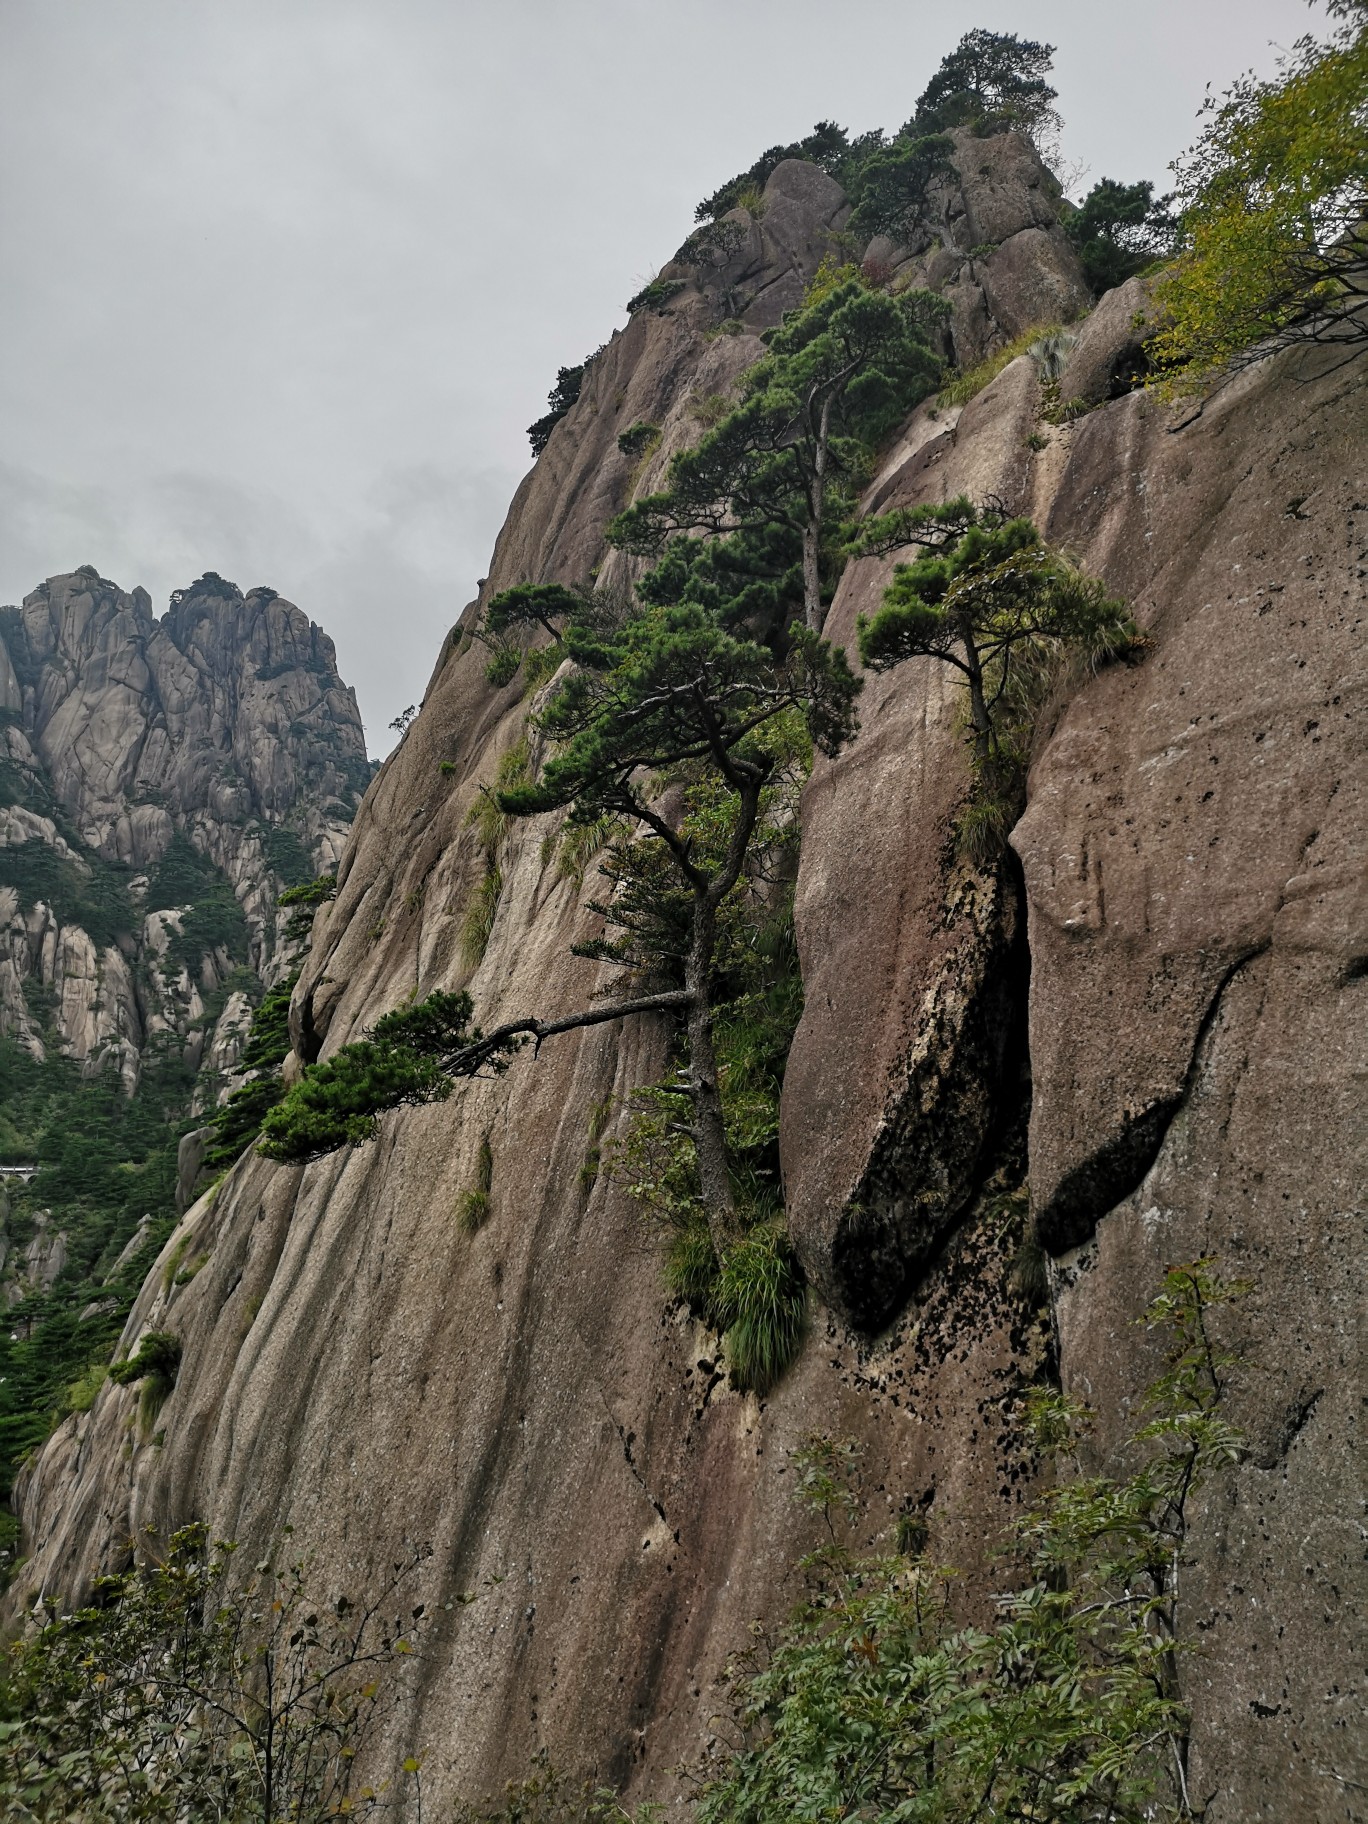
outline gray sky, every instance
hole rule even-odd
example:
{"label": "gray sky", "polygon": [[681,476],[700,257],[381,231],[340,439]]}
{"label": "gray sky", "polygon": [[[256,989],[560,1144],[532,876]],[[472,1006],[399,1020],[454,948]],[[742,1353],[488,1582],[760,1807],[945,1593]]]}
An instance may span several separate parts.
{"label": "gray sky", "polygon": [[1318,20],[1301,0],[1151,0],[1143,9],[1101,0],[300,0],[0,0],[0,602],[18,600],[46,576],[89,562],[127,588],[141,582],[162,612],[170,590],[213,568],[244,587],[268,582],[333,634],[344,678],[356,686],[373,753],[388,751],[390,718],[422,694],[442,634],[475,590],[512,491],[531,459],[523,427],[539,415],[558,366],[576,362],[626,320],[622,305],[690,231],[694,204],[771,145],[832,117],[853,130],[900,126],[942,55],[977,24],[1054,42],[1066,158],[1117,179],[1164,178],[1169,159],[1191,140],[1205,84],[1273,65],[1274,52]]}

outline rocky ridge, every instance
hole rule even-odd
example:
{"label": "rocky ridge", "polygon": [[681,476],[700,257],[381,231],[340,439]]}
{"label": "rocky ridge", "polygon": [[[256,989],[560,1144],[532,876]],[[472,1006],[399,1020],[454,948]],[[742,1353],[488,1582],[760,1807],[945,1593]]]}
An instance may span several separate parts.
{"label": "rocky ridge", "polygon": [[[88,1076],[114,1069],[132,1096],[150,1057],[175,1064],[196,1111],[206,1111],[230,1087],[252,1012],[253,981],[273,982],[287,964],[274,904],[283,886],[336,867],[358,798],[371,776],[354,695],[338,678],[332,642],[300,610],[265,588],[243,594],[211,573],[177,596],[159,621],[144,590],[126,593],[89,568],[49,579],[0,619],[0,1026],[38,1063],[50,1054],[76,1060]],[[63,1262],[50,1248],[25,1284],[49,1285]],[[209,921],[196,903],[207,892],[218,903]]]}
{"label": "rocky ridge", "polygon": [[[1084,678],[1043,728],[1013,863],[980,875],[955,862],[947,826],[967,783],[954,691],[931,660],[866,681],[860,737],[808,785],[796,910],[806,1003],[785,1081],[782,1140],[791,1229],[822,1300],[804,1356],[767,1402],[728,1389],[714,1339],[662,1300],[656,1243],[595,1157],[594,1112],[659,1074],[665,1037],[646,1023],[584,1031],[443,1105],[388,1116],[376,1144],[293,1169],[248,1155],[169,1243],[206,1260],[188,1285],[150,1275],[123,1337],[173,1328],[186,1352],[158,1449],[135,1442],[131,1393],[108,1386],[37,1457],[20,1490],[29,1562],[9,1601],[74,1587],[151,1525],[164,1532],[194,1515],[264,1551],[289,1527],[340,1589],[361,1590],[405,1543],[431,1545],[425,1594],[439,1618],[391,1751],[422,1748],[434,1804],[522,1775],[535,1748],[638,1796],[678,1797],[670,1769],[708,1755],[721,1668],[752,1620],[787,1608],[786,1566],[812,1539],[787,1497],[787,1450],[814,1429],[863,1440],[870,1538],[913,1509],[971,1581],[1036,1472],[1014,1419],[1013,1395],[1053,1366],[1100,1409],[1094,1462],[1110,1463],[1150,1364],[1137,1319],[1167,1262],[1210,1252],[1255,1282],[1236,1337],[1253,1363],[1234,1399],[1253,1451],[1206,1503],[1186,1584],[1204,1650],[1191,1676],[1195,1784],[1215,1820],[1354,1817],[1363,1584],[1354,1527],[1362,1343],[1355,1252],[1365,1171],[1355,1087],[1364,1050],[1363,709],[1364,369],[1288,354],[1255,366],[1194,415],[1113,390],[1134,314],[1107,299],[1082,327],[1060,390],[1098,403],[1072,424],[1048,424],[1036,364],[1022,356],[959,413],[917,412],[870,489],[871,507],[994,493],[1128,599],[1151,644],[1143,663]],[[567,951],[593,924],[555,864],[554,817],[513,825],[502,841],[502,892],[487,952],[473,970],[461,957],[461,912],[484,867],[469,811],[526,724],[519,682],[495,690],[459,630],[443,647],[420,715],[365,796],[294,998],[291,1034],[303,1060],[336,1048],[410,993],[467,986],[483,1022],[583,1004],[597,973]],[[723,264],[666,268],[678,292],[611,340],[516,498],[484,587],[624,574],[602,527],[696,433],[697,409],[761,352],[755,334],[793,304],[846,218],[838,189],[793,160],[771,176],[762,215],[738,211]],[[1012,137],[960,141],[934,248],[878,251],[946,290],[961,361],[1083,304],[1035,154]],[[999,1193],[1017,1181],[1024,1146],[1039,1233],[1053,1256],[1051,1312],[1029,1310],[1013,1287]],[[894,560],[852,564],[827,622],[844,643]],[[493,1158],[491,1221],[471,1237],[453,1219],[486,1144]],[[617,452],[617,432],[644,420],[663,432],[644,470]]]}

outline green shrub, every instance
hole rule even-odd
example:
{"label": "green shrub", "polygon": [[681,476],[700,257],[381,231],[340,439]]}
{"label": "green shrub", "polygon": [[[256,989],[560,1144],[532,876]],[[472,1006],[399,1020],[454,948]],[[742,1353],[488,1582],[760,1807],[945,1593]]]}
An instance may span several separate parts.
{"label": "green shrub", "polygon": [[711,1302],[719,1326],[725,1331],[728,1362],[736,1383],[764,1395],[798,1355],[805,1329],[807,1301],[805,1281],[785,1230],[778,1224],[757,1226],[734,1244],[723,1258]]}
{"label": "green shrub", "polygon": [[146,1378],[153,1377],[164,1383],[168,1393],[175,1384],[181,1360],[182,1348],[179,1338],[168,1332],[149,1332],[144,1335],[134,1356],[113,1364],[108,1368],[108,1378],[119,1385],[130,1385]]}
{"label": "green shrub", "polygon": [[71,1413],[84,1413],[90,1410],[101,1388],[109,1377],[109,1370],[104,1363],[91,1364],[80,1378],[69,1385],[66,1392],[66,1410]]}
{"label": "green shrub", "polygon": [[522,662],[523,655],[520,649],[512,645],[497,647],[485,666],[485,679],[496,688],[504,688],[512,681]]}
{"label": "green shrub", "polygon": [[491,1198],[487,1191],[468,1189],[459,1195],[456,1205],[456,1217],[459,1228],[468,1235],[474,1235],[486,1224],[492,1212]]}
{"label": "green shrub", "polygon": [[316,1566],[237,1563],[231,1542],[209,1546],[206,1529],[196,1526],[149,1544],[148,1564],[98,1582],[90,1605],[79,1609],[57,1598],[34,1612],[0,1666],[0,1815],[18,1824],[167,1824],[167,1820],[296,1820],[299,1824],[347,1815],[421,1816],[417,1757],[406,1757],[383,1799],[365,1790],[357,1774],[358,1750],[396,1716],[407,1692],[392,1674],[412,1653],[424,1621],[424,1605],[413,1606],[408,1587],[421,1559],[416,1554],[383,1578],[380,1599],[370,1609],[345,1594],[321,1602]]}
{"label": "green shrub", "polygon": [[138,1409],[140,1431],[144,1438],[148,1436],[157,1414],[175,1386],[181,1361],[182,1346],[178,1337],[168,1332],[148,1332],[142,1339],[135,1355],[108,1368],[108,1379],[119,1385],[143,1384]]}
{"label": "green shrub", "polygon": [[929,1532],[921,1514],[906,1505],[894,1524],[895,1556],[870,1556],[841,1541],[858,1522],[862,1504],[831,1439],[794,1453],[798,1498],[823,1517],[830,1542],[799,1562],[805,1594],[783,1629],[737,1657],[718,1735],[726,1744],[700,1795],[699,1824],[769,1824],[794,1818],[893,1821],[1054,1820],[1059,1824],[1175,1824],[1195,1817],[1185,1786],[1191,1719],[1178,1687],[1181,1665],[1197,1646],[1179,1599],[1179,1575],[1191,1557],[1190,1535],[1203,1510],[1193,1497],[1240,1456],[1243,1445],[1221,1412],[1232,1361],[1213,1341],[1221,1306],[1246,1288],[1220,1283],[1207,1260],[1171,1270],[1145,1321],[1169,1335],[1165,1371],[1147,1391],[1144,1416],[1122,1455],[1132,1472],[1121,1480],[1084,1473],[1077,1452],[1089,1415],[1050,1388],[1032,1389],[1023,1415],[1055,1469],[1053,1483],[1011,1530],[1011,1555],[998,1571],[990,1620],[973,1627],[957,1613],[957,1578],[923,1558]]}
{"label": "green shrub", "polygon": [[456,1208],[458,1225],[465,1233],[473,1235],[487,1222],[492,1212],[491,1196],[493,1168],[493,1157],[488,1135],[482,1137],[477,1154],[475,1183],[458,1197]]}
{"label": "green shrub", "polygon": [[664,1271],[667,1288],[673,1296],[683,1300],[697,1316],[711,1318],[713,1310],[713,1296],[717,1285],[719,1269],[710,1230],[705,1217],[701,1214],[669,1233]]}
{"label": "green shrub", "polygon": [[545,448],[553,430],[579,399],[586,374],[593,363],[603,351],[601,346],[577,366],[558,369],[556,382],[548,395],[549,412],[528,428],[527,432],[534,456],[539,456]]}
{"label": "green shrub", "polygon": [[528,648],[524,651],[522,659],[522,679],[524,696],[534,693],[558,671],[564,659],[564,651],[558,641],[546,645]]}
{"label": "green shrub", "polygon": [[658,425],[639,420],[619,434],[617,441],[619,451],[631,458],[639,458],[653,451],[661,441],[661,430]]}
{"label": "green shrub", "polygon": [[684,281],[657,279],[651,281],[629,300],[625,308],[630,316],[642,309],[660,313],[668,302],[684,288]]}
{"label": "green shrub", "polygon": [[962,406],[987,388],[1010,363],[1030,351],[1032,345],[1044,338],[1061,332],[1062,326],[1058,324],[1042,324],[1029,327],[1002,348],[989,355],[981,362],[950,380],[937,394],[937,404],[943,408]]}

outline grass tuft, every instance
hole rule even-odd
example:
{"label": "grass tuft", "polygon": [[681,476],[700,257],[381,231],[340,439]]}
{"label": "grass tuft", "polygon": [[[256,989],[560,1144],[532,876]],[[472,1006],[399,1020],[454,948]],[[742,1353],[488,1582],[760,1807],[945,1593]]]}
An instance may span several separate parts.
{"label": "grass tuft", "polygon": [[943,408],[964,405],[981,392],[1014,360],[1032,350],[1033,345],[1062,334],[1062,326],[1054,323],[1030,326],[1005,346],[987,357],[982,362],[951,379],[938,395],[937,404]]}
{"label": "grass tuft", "polygon": [[705,1315],[709,1310],[718,1278],[718,1265],[706,1219],[700,1214],[698,1218],[671,1232],[667,1249],[664,1273],[667,1288],[674,1297],[684,1300],[696,1314]]}
{"label": "grass tuft", "polygon": [[805,1328],[807,1303],[805,1281],[784,1228],[766,1223],[750,1231],[731,1247],[722,1262],[712,1302],[718,1322],[725,1331],[727,1354],[733,1377],[740,1387],[764,1394],[799,1354]]}

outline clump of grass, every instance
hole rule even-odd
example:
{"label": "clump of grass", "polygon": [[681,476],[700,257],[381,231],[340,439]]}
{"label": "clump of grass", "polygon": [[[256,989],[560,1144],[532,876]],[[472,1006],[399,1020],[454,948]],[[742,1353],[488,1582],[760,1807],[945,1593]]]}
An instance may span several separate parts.
{"label": "clump of grass", "polygon": [[722,1261],[711,1303],[717,1320],[725,1332],[728,1362],[736,1385],[763,1395],[799,1354],[805,1328],[807,1303],[805,1281],[785,1230],[777,1224],[761,1224],[747,1233],[729,1249]]}
{"label": "clump of grass", "polygon": [[897,1516],[894,1528],[894,1545],[898,1554],[907,1557],[917,1557],[924,1551],[929,1535],[928,1523],[919,1512],[905,1510]]}
{"label": "clump of grass", "polygon": [[624,827],[621,819],[611,815],[604,815],[588,823],[566,823],[563,827],[556,852],[557,878],[570,881],[577,892],[582,888],[589,863],[601,850],[618,837]]}
{"label": "clump of grass", "polygon": [[473,969],[483,959],[494,924],[503,885],[503,875],[497,856],[509,822],[497,803],[497,794],[527,782],[531,776],[530,748],[525,730],[517,742],[505,752],[498,763],[492,787],[483,787],[467,815],[467,823],[476,827],[478,844],[484,856],[484,873],[465,904],[458,941],[464,962]]}
{"label": "clump of grass", "polygon": [[68,1413],[85,1413],[91,1409],[100,1389],[108,1380],[108,1370],[105,1364],[98,1363],[90,1365],[76,1381],[70,1384],[66,1390],[65,1405]]}
{"label": "clump of grass", "polygon": [[459,943],[463,961],[471,968],[477,967],[485,955],[496,918],[503,882],[502,872],[496,863],[491,863],[467,900],[459,932]]}
{"label": "clump of grass", "polygon": [[966,404],[986,388],[1011,362],[1030,351],[1033,344],[1062,333],[1062,326],[1055,324],[1031,326],[1006,345],[973,367],[951,379],[938,395],[937,404],[943,408]]}
{"label": "clump of grass", "polygon": [[191,1237],[188,1233],[181,1237],[172,1250],[163,1268],[161,1278],[162,1289],[164,1293],[169,1293],[176,1281],[183,1261],[190,1244]]}
{"label": "clump of grass", "polygon": [[732,408],[726,395],[718,393],[692,395],[688,402],[689,413],[697,422],[706,428],[711,428],[720,422]]}
{"label": "clump of grass", "polygon": [[496,647],[485,667],[485,679],[496,688],[502,688],[508,685],[516,674],[524,656],[516,645],[509,644]]}
{"label": "clump of grass", "polygon": [[974,868],[987,868],[1005,852],[1009,835],[1019,816],[1021,807],[1018,793],[1000,794],[977,790],[962,806],[955,820],[954,828],[956,851],[959,857]]}
{"label": "clump of grass", "polygon": [[706,1219],[700,1213],[697,1218],[671,1231],[666,1252],[664,1275],[667,1288],[674,1297],[681,1299],[698,1315],[708,1317],[718,1278],[718,1263]]}
{"label": "clump of grass", "polygon": [[742,189],[736,197],[734,206],[744,209],[755,219],[763,218],[767,205],[763,190],[758,185],[752,184]]}
{"label": "clump of grass", "polygon": [[1013,1257],[1009,1270],[1009,1283],[1027,1310],[1036,1311],[1049,1304],[1050,1296],[1047,1255],[1033,1228],[1028,1228]]}
{"label": "clump of grass", "polygon": [[456,1217],[458,1225],[463,1232],[469,1235],[477,1234],[488,1220],[492,1212],[491,1198],[487,1192],[469,1189],[459,1195],[456,1206]]}
{"label": "clump of grass", "polygon": [[142,1384],[138,1413],[141,1433],[146,1438],[160,1408],[175,1386],[182,1357],[182,1346],[178,1337],[168,1332],[148,1332],[142,1339],[134,1356],[110,1366],[107,1372],[108,1379],[120,1385]]}
{"label": "clump of grass", "polygon": [[532,694],[554,675],[564,660],[564,651],[560,641],[552,641],[546,645],[527,649],[523,655],[523,696]]}
{"label": "clump of grass", "polygon": [[456,1205],[456,1219],[461,1230],[468,1235],[474,1235],[485,1225],[492,1213],[491,1191],[492,1187],[493,1161],[489,1138],[486,1134],[481,1140],[476,1163],[476,1182],[459,1195]]}
{"label": "clump of grass", "polygon": [[591,1106],[587,1123],[588,1143],[579,1176],[581,1187],[587,1191],[592,1189],[598,1177],[602,1161],[602,1138],[612,1114],[614,1100],[611,1095]]}

